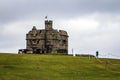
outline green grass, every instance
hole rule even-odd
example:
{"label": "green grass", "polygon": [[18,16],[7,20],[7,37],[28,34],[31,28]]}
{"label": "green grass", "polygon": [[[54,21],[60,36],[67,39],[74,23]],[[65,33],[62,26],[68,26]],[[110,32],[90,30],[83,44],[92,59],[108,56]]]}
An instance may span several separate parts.
{"label": "green grass", "polygon": [[120,60],[110,59],[97,59],[93,58],[89,59],[88,57],[84,57],[76,56],[76,57],[64,55],[46,55],[28,54],[0,54],[0,80],[120,80]]}

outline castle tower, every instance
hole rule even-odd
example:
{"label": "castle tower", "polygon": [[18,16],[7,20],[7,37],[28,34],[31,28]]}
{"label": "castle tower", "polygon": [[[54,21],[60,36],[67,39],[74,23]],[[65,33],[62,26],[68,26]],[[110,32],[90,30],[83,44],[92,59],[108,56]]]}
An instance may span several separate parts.
{"label": "castle tower", "polygon": [[33,27],[26,35],[26,49],[21,49],[20,48],[19,53],[30,53],[37,54],[35,53],[39,54],[52,53],[62,53],[67,54],[68,52],[68,37],[69,37],[66,31],[62,30],[53,29],[53,21],[51,20],[45,20],[45,29],[37,29],[34,25]]}
{"label": "castle tower", "polygon": [[53,28],[52,27],[53,21],[51,20],[45,20],[45,30],[52,30]]}

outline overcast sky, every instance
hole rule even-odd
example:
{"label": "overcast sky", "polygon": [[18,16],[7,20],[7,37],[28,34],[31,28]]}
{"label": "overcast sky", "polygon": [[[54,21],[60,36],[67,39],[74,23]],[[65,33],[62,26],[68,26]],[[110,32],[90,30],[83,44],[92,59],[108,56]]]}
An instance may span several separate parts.
{"label": "overcast sky", "polygon": [[53,24],[54,29],[60,29],[65,30],[68,32],[69,36],[69,52],[70,54],[73,47],[74,53],[87,54],[94,54],[97,50],[99,51],[101,56],[108,57],[115,57],[120,58],[120,8],[120,0],[0,0],[0,52],[12,52],[17,53],[18,49],[22,49],[26,47],[26,43],[25,39],[26,35],[27,32],[32,29],[33,26],[35,26],[39,29],[43,29],[44,27],[44,21],[45,16],[48,16],[48,19],[53,20],[54,26]]}

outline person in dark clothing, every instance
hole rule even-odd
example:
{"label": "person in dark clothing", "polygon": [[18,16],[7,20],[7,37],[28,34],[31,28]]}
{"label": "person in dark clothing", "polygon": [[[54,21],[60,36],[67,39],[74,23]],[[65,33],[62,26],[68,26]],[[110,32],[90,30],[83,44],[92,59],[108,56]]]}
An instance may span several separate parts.
{"label": "person in dark clothing", "polygon": [[99,53],[100,52],[96,51],[96,58],[98,58]]}

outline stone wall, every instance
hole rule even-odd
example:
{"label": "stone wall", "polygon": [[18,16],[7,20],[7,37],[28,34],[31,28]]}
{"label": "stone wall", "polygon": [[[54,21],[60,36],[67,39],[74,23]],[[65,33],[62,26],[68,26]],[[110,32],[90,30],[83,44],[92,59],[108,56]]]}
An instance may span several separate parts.
{"label": "stone wall", "polygon": [[53,29],[52,24],[53,22],[50,20],[46,20],[45,23],[45,29],[37,29],[34,25],[32,29],[32,30],[29,31],[26,35],[26,48],[28,52],[39,53],[63,53],[67,54],[68,52],[68,36],[67,32],[63,30],[59,30],[59,31],[55,29]]}

